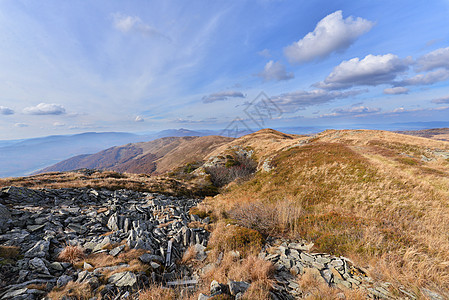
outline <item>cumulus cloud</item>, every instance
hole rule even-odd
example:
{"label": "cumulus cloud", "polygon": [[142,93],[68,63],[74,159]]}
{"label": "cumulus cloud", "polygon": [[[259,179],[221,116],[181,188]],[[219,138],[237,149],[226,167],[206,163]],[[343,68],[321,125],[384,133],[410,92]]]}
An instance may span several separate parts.
{"label": "cumulus cloud", "polygon": [[14,126],[16,127],[20,127],[18,128],[23,127],[27,127],[30,125],[23,123],[15,123]]}
{"label": "cumulus cloud", "polygon": [[223,91],[225,92],[220,92],[211,94],[202,98],[203,103],[210,103],[218,101],[224,101],[229,99],[230,98],[245,98],[245,96],[242,92],[234,91]]}
{"label": "cumulus cloud", "polygon": [[346,61],[344,61],[334,68],[332,72],[328,75],[324,81],[315,84],[314,86],[325,89],[340,89],[349,88],[353,86],[362,85],[376,86],[381,84],[390,83],[400,74],[406,70],[412,62],[412,58],[401,59],[397,56],[392,54],[380,55],[373,55],[369,54],[363,59],[356,58]]}
{"label": "cumulus cloud", "polygon": [[144,118],[140,116],[135,116],[137,117],[133,120],[136,122],[144,122]]}
{"label": "cumulus cloud", "polygon": [[409,91],[409,89],[404,87],[394,87],[392,88],[387,88],[383,90],[384,95],[385,94],[394,95],[403,94],[407,94]]}
{"label": "cumulus cloud", "polygon": [[294,74],[291,72],[287,72],[285,66],[283,65],[279,62],[275,62],[271,60],[265,66],[263,71],[256,75],[262,78],[266,81],[274,80],[277,81],[288,80],[294,78]]}
{"label": "cumulus cloud", "polygon": [[449,47],[445,48],[441,48],[431,52],[421,57],[417,60],[417,65],[416,69],[419,71],[427,71],[439,68],[442,68],[449,69]]}
{"label": "cumulus cloud", "polygon": [[1,106],[0,107],[0,114],[3,115],[10,115],[14,114],[14,110],[11,109],[7,107]]}
{"label": "cumulus cloud", "polygon": [[430,102],[437,104],[449,104],[449,96],[445,97],[443,97],[435,99],[434,99]]}
{"label": "cumulus cloud", "polygon": [[62,127],[66,125],[65,123],[59,122],[55,122],[54,121],[53,126],[58,127]]}
{"label": "cumulus cloud", "polygon": [[310,32],[300,40],[285,48],[284,53],[290,63],[300,63],[313,60],[316,58],[325,58],[333,52],[347,49],[358,37],[367,32],[373,27],[374,23],[368,20],[359,17],[355,18],[351,16],[343,20],[342,11],[339,10],[323,18],[316,26],[313,32]]}
{"label": "cumulus cloud", "polygon": [[23,112],[27,114],[36,115],[59,115],[64,114],[66,113],[65,108],[61,105],[57,104],[53,104],[41,103],[36,106],[33,106],[24,108]]}
{"label": "cumulus cloud", "polygon": [[345,108],[337,109],[333,110],[333,112],[329,114],[322,115],[321,117],[335,117],[346,116],[361,117],[366,115],[380,112],[382,110],[379,108],[375,108],[363,106],[359,106],[357,107]]}
{"label": "cumulus cloud", "polygon": [[355,90],[343,92],[339,91],[329,91],[318,89],[310,91],[297,91],[295,92],[282,94],[278,96],[272,97],[271,100],[279,106],[283,111],[288,112],[294,112],[305,108],[309,106],[317,105],[329,102],[335,99],[347,98],[355,96],[361,93],[366,92],[365,90]]}
{"label": "cumulus cloud", "polygon": [[114,28],[115,28],[123,33],[135,32],[146,36],[153,37],[162,37],[169,40],[171,39],[153,27],[149,25],[144,23],[139,17],[135,16],[129,16],[118,13],[112,14],[113,20],[113,24]]}

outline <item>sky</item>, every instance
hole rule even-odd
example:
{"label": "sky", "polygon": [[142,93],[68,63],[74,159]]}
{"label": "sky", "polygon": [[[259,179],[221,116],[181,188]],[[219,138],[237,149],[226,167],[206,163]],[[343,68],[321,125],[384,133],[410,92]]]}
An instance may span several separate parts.
{"label": "sky", "polygon": [[251,128],[263,127],[326,126],[330,128],[339,124],[385,124],[403,122],[449,121],[449,0],[421,1],[338,1],[263,0],[255,1],[152,1],[146,0],[124,1],[105,0],[91,1],[42,1],[0,0],[0,139],[18,139],[59,134],[72,134],[90,131],[102,132],[109,131],[144,132],[175,128],[221,130],[238,121]]}

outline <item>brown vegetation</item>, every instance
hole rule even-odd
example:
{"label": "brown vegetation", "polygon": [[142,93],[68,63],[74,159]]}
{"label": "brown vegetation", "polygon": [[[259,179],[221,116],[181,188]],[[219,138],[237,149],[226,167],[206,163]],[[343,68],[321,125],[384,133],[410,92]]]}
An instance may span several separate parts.
{"label": "brown vegetation", "polygon": [[59,261],[69,262],[73,264],[74,263],[81,260],[85,257],[85,254],[84,249],[79,246],[77,246],[67,245],[61,252],[58,256]]}
{"label": "brown vegetation", "polygon": [[20,248],[16,246],[4,246],[0,245],[0,258],[9,259],[15,259],[19,257],[20,252]]}

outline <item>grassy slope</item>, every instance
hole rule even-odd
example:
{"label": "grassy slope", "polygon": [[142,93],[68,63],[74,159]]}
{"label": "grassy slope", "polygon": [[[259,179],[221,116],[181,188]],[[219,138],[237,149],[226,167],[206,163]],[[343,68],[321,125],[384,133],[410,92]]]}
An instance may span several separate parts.
{"label": "grassy slope", "polygon": [[[217,217],[242,218],[242,223],[268,233],[308,239],[314,242],[316,250],[345,255],[368,267],[373,277],[414,288],[427,286],[447,294],[449,279],[449,203],[448,198],[449,188],[448,169],[449,163],[433,154],[429,149],[449,149],[449,143],[379,131],[326,131],[311,139],[308,144],[278,151],[271,163],[275,167],[270,173],[258,172],[253,179],[240,185],[232,185],[222,194],[208,200]],[[437,159],[430,162],[421,162],[421,155]]]}

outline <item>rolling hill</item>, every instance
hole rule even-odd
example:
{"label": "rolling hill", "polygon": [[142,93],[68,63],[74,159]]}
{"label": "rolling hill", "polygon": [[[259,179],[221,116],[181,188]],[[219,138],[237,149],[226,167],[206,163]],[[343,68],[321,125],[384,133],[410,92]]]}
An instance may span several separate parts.
{"label": "rolling hill", "polygon": [[228,143],[233,140],[232,138],[216,136],[206,136],[204,137],[167,137],[148,142],[135,143],[106,149],[97,153],[89,155],[80,155],[63,161],[40,171],[38,173],[52,172],[57,171],[69,171],[83,168],[92,169],[104,169],[122,172],[136,173],[159,174],[189,163],[202,160],[216,148]]}

